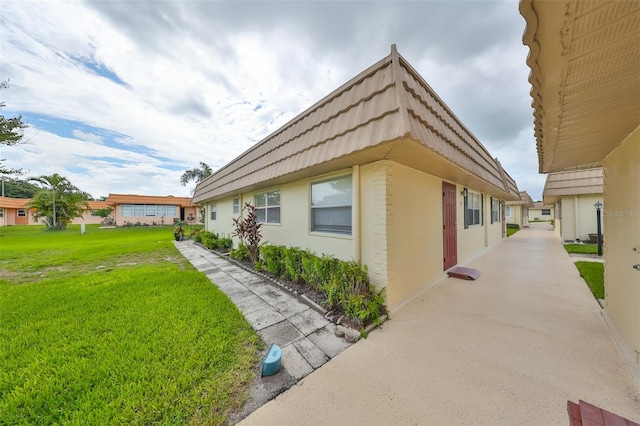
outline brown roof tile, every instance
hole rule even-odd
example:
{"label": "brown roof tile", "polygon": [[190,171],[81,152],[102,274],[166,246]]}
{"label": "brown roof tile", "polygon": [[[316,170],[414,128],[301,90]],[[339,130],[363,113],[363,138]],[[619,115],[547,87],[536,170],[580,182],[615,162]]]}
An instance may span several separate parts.
{"label": "brown roof tile", "polygon": [[[516,182],[502,169],[500,164],[458,119],[404,58],[392,47],[392,53],[364,71],[299,115],[282,127],[198,184],[193,197],[193,202],[201,202],[235,193],[282,183],[329,171],[386,158],[427,170],[426,159],[434,153],[448,162],[448,167],[457,167],[491,193],[507,199],[519,198]],[[443,168],[428,171],[444,178],[451,178]]]}

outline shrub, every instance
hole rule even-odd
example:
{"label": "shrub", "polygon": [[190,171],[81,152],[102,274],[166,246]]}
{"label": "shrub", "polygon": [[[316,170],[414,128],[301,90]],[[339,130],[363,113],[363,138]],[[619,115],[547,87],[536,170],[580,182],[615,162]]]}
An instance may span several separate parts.
{"label": "shrub", "polygon": [[241,261],[247,258],[249,258],[249,251],[244,244],[240,243],[236,249],[232,249],[229,253],[229,257],[238,261]]}
{"label": "shrub", "polygon": [[511,223],[507,223],[506,226],[508,228],[516,229],[520,229],[520,226],[517,224]]}
{"label": "shrub", "polygon": [[305,252],[296,247],[290,247],[288,248],[284,248],[283,252],[284,270],[285,279],[286,278],[296,283],[300,283],[302,274],[302,258]]}
{"label": "shrub", "polygon": [[342,312],[348,317],[360,325],[371,322],[380,323],[380,315],[384,312],[384,290],[376,291],[375,287],[370,283],[366,266],[362,267],[354,261],[342,261],[327,255],[317,256],[307,250],[302,250],[296,247],[289,247],[270,245],[262,245],[260,249],[260,260],[254,263],[256,270],[264,270],[274,275],[299,283],[305,283],[324,294],[325,298],[325,305],[328,309]]}
{"label": "shrub", "polygon": [[233,246],[233,240],[229,237],[225,238],[223,238],[219,239],[219,247],[223,249],[231,249]]}
{"label": "shrub", "polygon": [[199,242],[207,248],[210,249],[220,249],[227,250],[232,248],[233,242],[231,238],[226,238],[220,237],[220,235],[214,232],[210,232],[201,230],[193,235],[194,241]]}
{"label": "shrub", "polygon": [[279,277],[284,277],[284,264],[283,253],[285,249],[283,246],[269,245],[264,245],[260,247],[260,259],[262,268],[270,273]]}
{"label": "shrub", "polygon": [[[254,263],[258,261],[260,253],[259,248],[260,241],[262,237],[260,231],[262,224],[257,221],[257,217],[255,207],[248,202],[247,202],[243,208],[240,217],[233,219],[235,231],[232,235],[237,236],[242,244],[247,248],[251,261]],[[246,217],[244,217],[244,213],[246,210]]]}

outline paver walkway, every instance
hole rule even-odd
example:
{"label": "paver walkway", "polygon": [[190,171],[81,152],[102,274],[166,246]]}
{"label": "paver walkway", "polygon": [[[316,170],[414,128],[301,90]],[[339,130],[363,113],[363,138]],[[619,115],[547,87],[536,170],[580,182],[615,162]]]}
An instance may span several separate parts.
{"label": "paver walkway", "polygon": [[268,348],[273,342],[282,348],[282,365],[295,380],[301,379],[351,345],[334,335],[335,325],[324,318],[322,314],[285,291],[278,289],[259,276],[243,269],[196,244],[191,240],[174,243],[180,252],[190,261],[195,268],[202,272],[229,297],[264,341]]}
{"label": "paver walkway", "polygon": [[370,425],[392,424],[501,425],[529,424],[536,425],[568,425],[567,401],[583,400],[637,422],[640,418],[640,396],[607,327],[598,305],[555,234],[547,224],[532,224],[531,228],[521,230],[465,266],[479,269],[482,275],[474,282],[447,278],[405,307],[366,339],[347,349],[284,393],[251,414],[240,424],[253,425],[365,424]]}

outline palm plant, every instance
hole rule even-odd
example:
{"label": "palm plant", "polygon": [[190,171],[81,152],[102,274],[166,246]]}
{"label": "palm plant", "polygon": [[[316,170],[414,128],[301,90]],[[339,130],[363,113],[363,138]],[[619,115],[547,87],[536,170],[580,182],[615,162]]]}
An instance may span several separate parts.
{"label": "palm plant", "polygon": [[197,184],[212,174],[212,170],[210,166],[203,162],[200,162],[200,167],[196,167],[188,170],[184,172],[182,176],[180,181],[182,186],[186,186],[190,182],[194,180]]}
{"label": "palm plant", "polygon": [[28,180],[40,185],[42,189],[36,193],[27,206],[35,209],[34,218],[36,220],[44,219],[45,223],[49,229],[61,230],[66,228],[74,218],[82,216],[84,210],[88,209],[87,194],[81,191],[70,182],[67,178],[56,173],[49,176],[42,175]]}

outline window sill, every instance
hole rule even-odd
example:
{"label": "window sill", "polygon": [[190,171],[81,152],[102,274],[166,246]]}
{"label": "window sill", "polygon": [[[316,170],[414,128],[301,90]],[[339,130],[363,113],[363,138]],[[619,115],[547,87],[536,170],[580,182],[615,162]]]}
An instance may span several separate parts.
{"label": "window sill", "polygon": [[312,231],[310,231],[309,234],[310,236],[321,237],[330,238],[334,238],[346,240],[353,240],[353,235],[342,234],[326,232]]}

